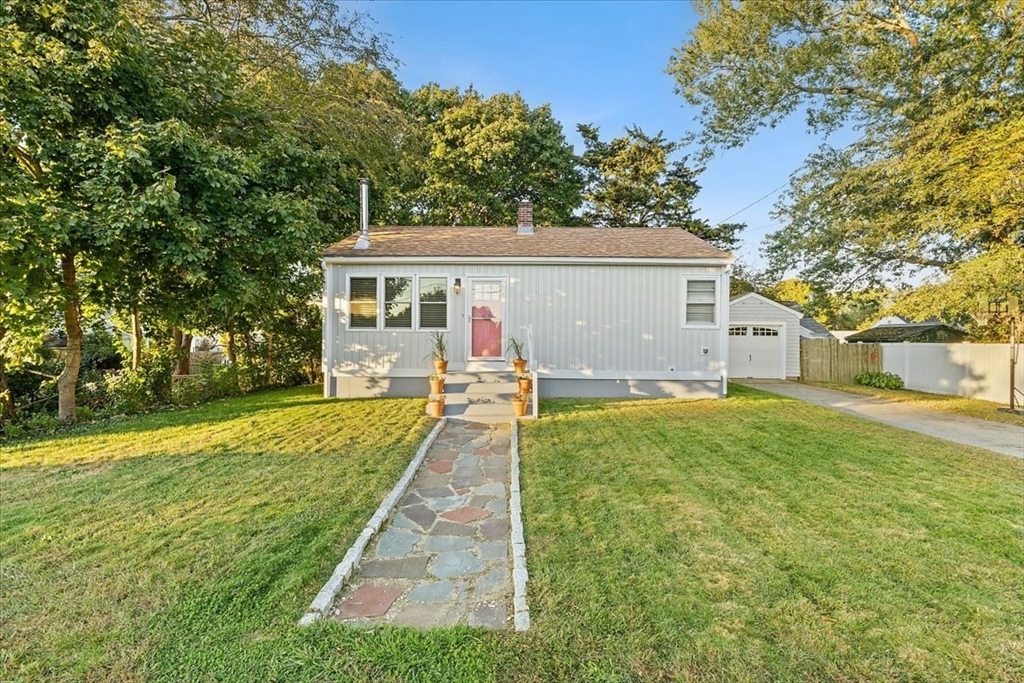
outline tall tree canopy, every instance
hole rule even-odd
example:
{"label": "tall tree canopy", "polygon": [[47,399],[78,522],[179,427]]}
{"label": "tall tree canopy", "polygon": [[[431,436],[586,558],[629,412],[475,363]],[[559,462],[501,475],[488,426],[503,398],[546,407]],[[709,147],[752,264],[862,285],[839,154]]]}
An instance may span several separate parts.
{"label": "tall tree canopy", "polygon": [[816,282],[865,286],[883,280],[895,280],[923,269],[939,269],[945,287],[970,287],[959,280],[977,270],[962,267],[977,258],[1000,259],[1008,279],[983,283],[995,297],[1023,287],[1024,273],[1015,268],[1024,239],[1024,7],[1015,0],[871,0],[734,3],[703,0],[697,5],[702,16],[689,41],[675,52],[669,67],[685,100],[701,108],[702,140],[710,148],[740,146],[760,129],[773,126],[795,112],[803,112],[811,129],[824,134],[851,127],[862,136],[847,148],[822,147],[792,179],[790,190],[776,208],[786,227],[769,237],[768,256],[778,269],[801,266],[804,277]]}
{"label": "tall tree canopy", "polygon": [[587,184],[585,188],[583,222],[592,225],[615,227],[677,227],[685,229],[727,250],[737,248],[739,240],[738,234],[745,226],[741,224],[721,224],[713,226],[703,219],[696,219],[694,201],[700,189],[696,179],[701,169],[690,168],[686,158],[672,160],[682,145],[666,139],[661,132],[652,137],[636,126],[627,128],[625,135],[607,142],[600,140],[598,127],[582,124],[577,127],[584,141],[585,149],[581,162]]}
{"label": "tall tree canopy", "polygon": [[0,27],[0,255],[0,325],[22,314],[25,301],[62,310],[68,342],[67,361],[59,379],[61,420],[73,421],[84,303],[90,301],[101,310],[148,314],[153,328],[223,329],[238,318],[256,321],[281,302],[315,293],[319,279],[310,275],[319,247],[337,236],[337,224],[354,223],[353,180],[391,157],[399,91],[391,76],[372,65],[337,61],[356,54],[370,59],[379,53],[375,39],[362,34],[329,3],[319,1],[121,2],[90,0],[39,3],[10,0]]}
{"label": "tall tree canopy", "polygon": [[471,88],[463,92],[430,84],[410,94],[407,107],[420,127],[420,139],[405,141],[404,174],[400,189],[392,198],[391,222],[416,225],[514,225],[518,200],[532,200],[536,206],[535,220],[540,224],[569,225],[574,211],[579,206],[582,180],[573,151],[547,104],[532,109],[519,94],[499,93],[487,99]]}

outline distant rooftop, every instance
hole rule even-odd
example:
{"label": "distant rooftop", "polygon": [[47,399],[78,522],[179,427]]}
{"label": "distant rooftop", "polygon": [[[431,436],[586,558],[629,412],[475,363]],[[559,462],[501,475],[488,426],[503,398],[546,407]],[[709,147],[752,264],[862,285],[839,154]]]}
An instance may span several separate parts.
{"label": "distant rooftop", "polygon": [[914,341],[935,342],[959,342],[966,338],[966,333],[961,329],[939,322],[928,322],[924,323],[891,325],[879,325],[845,337],[847,342],[910,342]]}
{"label": "distant rooftop", "polygon": [[812,317],[806,314],[802,306],[797,301],[781,301],[780,303],[792,309],[805,314],[800,321],[800,325],[810,333],[813,338],[834,338],[834,335],[823,325]]}

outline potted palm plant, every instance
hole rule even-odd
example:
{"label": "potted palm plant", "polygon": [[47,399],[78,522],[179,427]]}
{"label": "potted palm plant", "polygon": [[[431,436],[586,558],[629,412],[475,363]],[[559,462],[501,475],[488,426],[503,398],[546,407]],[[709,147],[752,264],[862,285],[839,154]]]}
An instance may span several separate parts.
{"label": "potted palm plant", "polygon": [[528,399],[528,395],[521,393],[515,393],[512,398],[513,413],[515,417],[522,417],[526,415]]}
{"label": "potted palm plant", "polygon": [[438,418],[442,417],[444,413],[445,394],[431,395],[427,404],[427,415],[431,417]]}
{"label": "potted palm plant", "polygon": [[436,374],[442,374],[446,373],[448,364],[447,357],[447,342],[445,334],[441,332],[435,331],[431,333],[431,352],[427,355],[427,359],[432,359],[433,361]]}
{"label": "potted palm plant", "polygon": [[445,375],[433,373],[429,375],[428,379],[430,386],[430,394],[444,394]]}
{"label": "potted palm plant", "polygon": [[514,355],[512,361],[517,375],[525,372],[527,367],[527,361],[524,357],[525,343],[513,336],[510,336],[507,349],[507,353]]}

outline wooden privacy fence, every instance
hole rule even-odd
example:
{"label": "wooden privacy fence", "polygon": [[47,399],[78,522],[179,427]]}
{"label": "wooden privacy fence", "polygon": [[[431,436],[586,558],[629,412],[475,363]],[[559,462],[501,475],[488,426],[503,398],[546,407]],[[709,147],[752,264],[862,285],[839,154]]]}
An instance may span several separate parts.
{"label": "wooden privacy fence", "polygon": [[879,372],[883,370],[881,345],[876,343],[842,344],[838,339],[803,339],[800,344],[800,370],[801,380],[810,381],[841,383],[854,383],[856,374],[870,371]]}

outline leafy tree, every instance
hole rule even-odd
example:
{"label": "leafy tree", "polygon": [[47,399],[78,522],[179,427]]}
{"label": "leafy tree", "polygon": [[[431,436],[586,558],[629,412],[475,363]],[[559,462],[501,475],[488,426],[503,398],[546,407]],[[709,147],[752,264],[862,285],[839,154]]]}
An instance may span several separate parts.
{"label": "leafy tree", "polygon": [[769,237],[768,255],[778,269],[801,264],[804,278],[820,283],[863,286],[930,268],[949,275],[976,258],[1014,254],[1024,243],[1024,187],[1019,180],[1024,163],[1024,5],[1015,1],[957,2],[950,0],[853,0],[841,3],[818,0],[778,3],[703,2],[698,5],[703,16],[688,42],[674,53],[669,68],[684,99],[701,108],[702,140],[708,148],[740,146],[761,128],[774,126],[792,113],[803,111],[812,130],[828,134],[845,127],[861,131],[862,137],[846,148],[822,147],[793,178],[790,190],[776,208],[786,227]]}
{"label": "leafy tree", "polygon": [[[73,421],[81,350],[83,304],[151,315],[151,328],[165,338],[188,335],[178,331],[230,326],[235,315],[254,315],[300,282],[307,298],[316,290],[294,272],[315,262],[321,246],[337,236],[335,226],[356,213],[339,181],[364,173],[360,156],[391,144],[386,135],[366,136],[389,103],[357,101],[356,81],[367,91],[387,93],[391,82],[368,65],[357,67],[329,63],[327,52],[286,46],[278,53],[255,51],[253,40],[280,42],[289,34],[272,32],[279,17],[307,17],[305,7],[327,8],[325,3],[114,3],[94,0],[46,4],[11,2],[0,29],[0,141],[4,162],[0,167],[0,241],[4,246],[0,293],[6,321],[11,303],[22,298],[62,310],[68,339],[67,361],[58,380],[61,420]],[[239,38],[209,24],[234,7],[245,9],[238,22],[251,28]],[[292,104],[278,87],[285,79],[303,85]],[[344,32],[331,36],[331,25],[312,22],[326,39],[344,39]],[[360,144],[343,145],[347,133],[359,135]],[[205,12],[199,21],[189,12]]]}
{"label": "leafy tree", "polygon": [[1008,322],[988,317],[988,304],[990,300],[1016,296],[1024,302],[1024,250],[1011,247],[997,247],[952,269],[948,279],[937,283],[931,282],[917,287],[885,310],[886,314],[895,314],[918,320],[933,316],[964,327],[973,338],[984,341],[1007,341],[1009,333]]}
{"label": "leafy tree", "polygon": [[763,291],[764,295],[777,301],[793,301],[805,307],[809,304],[813,293],[813,287],[808,283],[795,278],[790,278],[778,282],[768,287]]}
{"label": "leafy tree", "polygon": [[598,127],[582,124],[577,126],[586,147],[581,162],[587,181],[583,219],[587,224],[614,227],[681,227],[727,250],[738,248],[738,233],[746,226],[742,224],[721,224],[713,226],[706,221],[695,217],[694,201],[700,189],[696,179],[701,170],[688,167],[687,159],[671,160],[681,145],[664,138],[662,132],[652,137],[635,126],[626,129],[626,134],[607,142],[601,141]]}
{"label": "leafy tree", "polygon": [[582,181],[574,153],[547,104],[532,109],[519,94],[499,93],[487,99],[471,88],[463,92],[430,84],[408,95],[407,108],[420,127],[419,139],[406,141],[401,186],[393,195],[390,222],[417,225],[508,225],[516,222],[516,207],[518,200],[529,200],[535,203],[535,220],[540,224],[567,225],[573,220],[573,211],[579,206]]}

